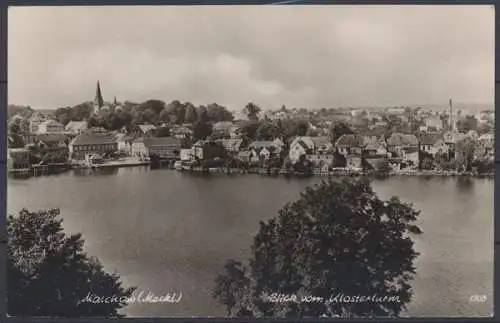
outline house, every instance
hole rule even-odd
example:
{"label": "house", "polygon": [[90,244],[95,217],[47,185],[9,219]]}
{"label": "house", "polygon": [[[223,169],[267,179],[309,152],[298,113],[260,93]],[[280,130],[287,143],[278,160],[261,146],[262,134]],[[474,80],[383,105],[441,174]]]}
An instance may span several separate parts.
{"label": "house", "polygon": [[45,116],[39,113],[34,113],[29,119],[29,132],[33,133],[37,133],[39,125],[46,120]]}
{"label": "house", "polygon": [[215,141],[219,143],[226,149],[227,153],[228,152],[235,154],[239,152],[243,146],[244,140],[242,139],[220,139]]}
{"label": "house", "polygon": [[172,137],[179,139],[185,139],[191,137],[193,133],[193,130],[192,130],[186,126],[182,125],[183,126],[175,125],[170,129],[170,133]]}
{"label": "house", "polygon": [[43,122],[38,125],[38,133],[57,133],[64,132],[64,125],[57,121],[52,119],[50,119]]}
{"label": "house", "polygon": [[229,121],[222,121],[214,124],[212,130],[213,134],[217,136],[220,136],[225,138],[229,138],[231,134],[231,130],[234,125],[233,122]]}
{"label": "house", "polygon": [[194,159],[193,154],[193,150],[191,149],[181,149],[180,152],[180,160],[183,161],[190,161]]}
{"label": "house", "polygon": [[444,133],[443,138],[444,138],[444,142],[448,147],[448,149],[454,151],[456,146],[456,143],[466,138],[466,136],[467,135],[456,132],[449,131],[451,132],[448,132]]}
{"label": "house", "polygon": [[250,161],[256,163],[260,161],[267,161],[273,158],[279,158],[280,152],[281,154],[282,148],[274,141],[256,141],[249,144],[248,150],[250,153]]}
{"label": "house", "polygon": [[161,158],[170,159],[176,159],[180,158],[181,144],[181,140],[176,138],[170,137],[146,137],[143,141],[145,147],[147,151],[147,155],[156,155]]}
{"label": "house", "polygon": [[429,154],[435,156],[436,154],[440,154],[447,153],[448,151],[448,147],[443,140],[440,135],[432,134],[424,134],[420,136],[420,149],[421,151]]}
{"label": "house", "polygon": [[132,143],[134,139],[134,138],[126,134],[122,133],[118,133],[115,135],[115,139],[117,143],[118,147],[118,151],[119,151],[128,155],[132,155]]}
{"label": "house", "polygon": [[251,152],[249,151],[241,151],[237,154],[236,158],[243,162],[250,162],[251,156]]}
{"label": "house", "polygon": [[144,141],[145,137],[136,137],[131,143],[131,152],[132,156],[137,157],[144,157],[148,156],[148,154]]}
{"label": "house", "polygon": [[118,145],[113,135],[106,134],[90,133],[83,133],[74,138],[69,144],[69,148],[70,158],[76,160],[84,160],[88,154],[92,154],[103,155],[109,153],[116,152],[118,149]]}
{"label": "house", "polygon": [[414,135],[399,133],[393,133],[387,140],[387,149],[390,154],[392,158],[401,159],[401,165],[397,167],[403,168],[406,167],[414,168],[418,167],[419,161],[419,142],[418,138]]}
{"label": "house", "polygon": [[48,134],[38,134],[36,138],[38,145],[41,149],[48,150],[64,150],[68,149],[69,138],[66,135],[62,134],[55,133],[52,133]]}
{"label": "house", "polygon": [[292,162],[293,163],[297,162],[302,156],[307,156],[305,157],[314,163],[319,163],[319,161],[323,161],[325,158],[321,156],[329,156],[329,158],[333,158],[334,147],[329,138],[325,136],[320,137],[300,136],[294,139],[290,144],[289,157]]}
{"label": "house", "polygon": [[7,165],[9,169],[26,169],[30,168],[30,153],[28,149],[22,148],[11,148],[7,150]]}
{"label": "house", "polygon": [[310,161],[315,169],[318,171],[323,172],[327,172],[332,165],[333,164],[334,156],[333,152],[329,152],[327,153],[315,153],[306,155],[306,159]]}
{"label": "house", "polygon": [[432,115],[425,119],[425,125],[428,129],[431,128],[436,129],[436,131],[441,131],[443,128],[443,121],[440,116]]}
{"label": "house", "polygon": [[365,141],[363,136],[356,134],[347,134],[343,135],[336,140],[335,145],[336,150],[343,156],[347,156],[351,154],[357,155],[361,155],[363,149],[365,145]]}
{"label": "house", "polygon": [[490,133],[482,135],[477,139],[476,143],[475,152],[475,158],[478,159],[486,158],[491,159],[494,157],[494,135],[493,133]]}
{"label": "house", "polygon": [[360,155],[356,154],[351,154],[346,157],[346,167],[347,169],[356,170],[361,170],[362,168],[362,159]]}
{"label": "house", "polygon": [[418,138],[414,135],[399,133],[396,132],[391,134],[391,136],[386,140],[387,148],[388,152],[392,153],[393,155],[397,155],[401,157],[402,151],[407,148],[418,148],[419,144]]}
{"label": "house", "polygon": [[371,141],[364,147],[363,152],[368,156],[387,156],[388,152],[385,143],[382,141],[377,141]]}
{"label": "house", "polygon": [[135,133],[139,136],[152,135],[156,129],[156,126],[155,126],[151,124],[143,124],[141,125],[137,125],[136,129]]}
{"label": "house", "polygon": [[216,158],[222,158],[225,154],[225,149],[219,144],[213,141],[205,140],[199,140],[193,145],[192,150],[192,157],[196,160],[210,160]]}
{"label": "house", "polygon": [[77,134],[80,134],[86,131],[87,129],[87,122],[85,121],[70,121],[65,127],[65,131]]}

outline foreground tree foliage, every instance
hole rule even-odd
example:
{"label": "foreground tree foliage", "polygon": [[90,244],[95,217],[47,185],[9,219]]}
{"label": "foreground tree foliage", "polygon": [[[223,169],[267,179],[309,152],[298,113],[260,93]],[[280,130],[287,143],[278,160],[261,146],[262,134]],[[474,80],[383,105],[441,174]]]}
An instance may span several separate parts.
{"label": "foreground tree foliage", "polygon": [[[254,240],[248,267],[232,259],[227,263],[222,274],[217,277],[214,297],[226,307],[229,317],[306,317],[337,316],[348,317],[399,316],[411,299],[412,293],[409,282],[415,272],[414,261],[419,254],[414,250],[410,234],[421,234],[420,228],[413,224],[419,213],[409,204],[403,203],[394,197],[387,201],[380,200],[372,189],[370,182],[364,179],[345,179],[341,181],[329,180],[306,190],[298,201],[284,206],[277,216],[266,223],[261,222],[259,231]],[[398,297],[399,302],[309,302],[292,302],[270,303],[265,297],[274,293],[317,296],[328,300],[334,294]]]}
{"label": "foreground tree foliage", "polygon": [[124,306],[124,302],[99,303],[81,302],[90,292],[100,297],[129,297],[135,288],[124,288],[118,275],[105,272],[102,266],[96,258],[88,257],[83,250],[84,241],[79,234],[68,236],[63,232],[62,220],[57,218],[60,213],[58,209],[34,212],[22,209],[17,216],[10,215],[7,219],[8,244],[7,253],[8,294],[7,307],[9,315],[18,316],[80,317],[85,316],[118,317],[117,311]]}

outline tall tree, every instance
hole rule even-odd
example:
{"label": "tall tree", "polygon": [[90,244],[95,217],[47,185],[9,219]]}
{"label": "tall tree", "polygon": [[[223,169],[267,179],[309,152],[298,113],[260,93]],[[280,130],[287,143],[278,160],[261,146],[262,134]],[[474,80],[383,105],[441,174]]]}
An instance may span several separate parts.
{"label": "tall tree", "polygon": [[335,143],[339,137],[340,138],[343,135],[349,134],[353,134],[354,132],[353,131],[346,123],[342,122],[337,122],[339,123],[334,124],[331,129],[330,132],[330,139],[332,143]]}
{"label": "tall tree", "polygon": [[[63,232],[62,221],[59,217],[60,211],[56,209],[33,212],[24,209],[16,216],[10,215],[7,219],[7,231],[8,235],[7,254],[8,293],[7,310],[10,315],[19,316],[83,317],[88,316],[115,317],[119,316],[118,310],[125,305],[125,300],[120,297],[129,297],[133,292],[134,288],[124,288],[118,275],[105,272],[102,266],[96,258],[89,257],[84,251],[84,241],[80,234],[68,236]],[[117,302],[99,303],[85,301],[90,292],[102,298],[116,296]]]}
{"label": "tall tree", "polygon": [[210,123],[203,121],[199,121],[194,125],[193,130],[193,136],[195,140],[205,139],[209,137],[212,133],[212,126]]}
{"label": "tall tree", "polygon": [[229,112],[226,108],[215,103],[214,103],[207,105],[207,112],[209,120],[215,123],[215,122],[226,121],[232,121],[234,118],[231,112]]}
{"label": "tall tree", "polygon": [[473,116],[466,116],[466,117],[462,119],[457,121],[457,129],[459,132],[466,133],[470,131],[477,131],[478,129],[478,120]]}
{"label": "tall tree", "polygon": [[198,122],[198,113],[196,108],[192,103],[188,102],[184,105],[186,106],[185,119],[184,121],[188,123],[195,123],[197,120]]}
{"label": "tall tree", "polygon": [[456,143],[455,154],[456,163],[456,167],[458,171],[470,171],[473,163],[475,150],[475,142],[471,138],[467,137],[461,140]]}
{"label": "tall tree", "polygon": [[280,130],[277,124],[271,120],[267,119],[261,121],[256,131],[255,136],[258,140],[273,140],[279,137],[280,137]]}
{"label": "tall tree", "polygon": [[[414,250],[411,234],[420,234],[420,230],[414,223],[419,213],[409,204],[403,203],[396,197],[383,201],[375,194],[369,181],[365,179],[345,179],[341,181],[329,180],[306,190],[298,201],[285,205],[278,215],[265,223],[261,222],[259,231],[254,239],[249,267],[237,262],[231,261],[217,278],[214,296],[227,309],[229,316],[276,317],[312,317],[331,316],[353,317],[398,316],[413,297],[410,282],[415,272],[414,261],[419,254]],[[347,295],[377,295],[389,297],[386,301],[344,302],[335,301],[331,291],[337,291]],[[302,296],[312,295],[324,299],[317,302],[272,302],[268,297],[274,293],[296,295],[299,301]]]}
{"label": "tall tree", "polygon": [[244,110],[249,120],[258,120],[258,116],[261,111],[260,107],[255,104],[251,102],[245,106]]}

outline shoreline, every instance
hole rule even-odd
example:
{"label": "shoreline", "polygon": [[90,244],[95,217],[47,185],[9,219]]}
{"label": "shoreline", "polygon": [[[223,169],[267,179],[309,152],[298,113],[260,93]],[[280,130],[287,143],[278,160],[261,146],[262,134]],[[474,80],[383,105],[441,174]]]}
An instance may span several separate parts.
{"label": "shoreline", "polygon": [[213,169],[203,170],[199,169],[185,170],[176,170],[185,173],[221,174],[230,175],[249,175],[247,174],[275,177],[357,177],[361,176],[382,177],[423,177],[458,177],[481,178],[487,178],[494,179],[494,173],[477,174],[470,172],[466,173],[450,172],[422,171],[411,171],[391,172],[383,174],[379,173],[359,171],[355,170],[347,170],[327,172],[315,172],[311,174],[292,173],[284,173],[281,171],[267,171],[267,169],[253,169],[249,170],[235,169]]}
{"label": "shoreline", "polygon": [[[482,174],[471,172],[442,171],[422,170],[390,171],[385,173],[369,172],[353,169],[339,169],[327,172],[299,173],[291,171],[285,171],[281,169],[252,168],[248,169],[232,168],[226,168],[222,167],[203,169],[198,167],[191,169],[176,169],[169,167],[152,167],[151,161],[144,161],[133,159],[112,161],[101,164],[97,164],[90,167],[76,164],[71,164],[64,167],[49,164],[45,171],[39,172],[36,168],[26,169],[12,169],[8,171],[8,175],[24,175],[29,177],[34,176],[56,174],[77,169],[87,169],[91,170],[100,169],[135,167],[149,167],[152,169],[167,169],[185,173],[240,175],[255,174],[263,176],[282,177],[342,177],[346,176],[355,177],[363,176],[380,177],[384,178],[403,176],[408,177],[412,176],[423,177],[460,177],[483,178],[494,179],[494,173],[484,173]],[[50,167],[53,171],[47,171]]]}

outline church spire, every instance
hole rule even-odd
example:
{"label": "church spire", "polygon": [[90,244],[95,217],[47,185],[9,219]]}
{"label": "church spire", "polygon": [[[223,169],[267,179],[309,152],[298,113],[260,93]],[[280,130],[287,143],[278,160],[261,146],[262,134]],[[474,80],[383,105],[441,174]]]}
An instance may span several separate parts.
{"label": "church spire", "polygon": [[102,96],[102,94],[100,86],[100,82],[98,81],[97,80],[97,85],[96,94],[94,102],[95,106],[99,108],[103,107],[104,103]]}

